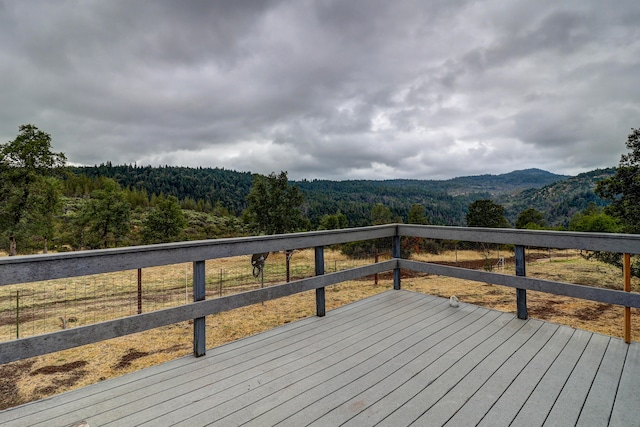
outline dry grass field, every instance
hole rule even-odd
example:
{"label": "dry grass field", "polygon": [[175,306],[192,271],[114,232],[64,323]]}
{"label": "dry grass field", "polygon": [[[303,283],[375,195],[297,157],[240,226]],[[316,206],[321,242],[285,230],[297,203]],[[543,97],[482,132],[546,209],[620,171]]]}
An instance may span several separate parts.
{"label": "dry grass field", "polygon": [[[192,326],[187,322],[78,348],[0,366],[0,408],[5,408],[80,387],[190,354],[192,350]],[[49,330],[60,330],[60,317],[75,318],[77,322],[67,323],[68,327],[134,314],[138,306],[130,300],[138,296],[133,289],[136,285],[135,270],[97,278],[80,278],[37,286],[53,288],[56,296],[48,311],[57,310],[54,315],[39,316],[41,309],[36,298],[25,310],[32,313]],[[313,315],[315,311],[315,292],[308,292],[207,317],[207,347],[212,347]],[[623,308],[552,295],[528,292],[529,316],[618,337],[622,336]],[[580,284],[622,289],[622,276],[620,271],[608,265],[583,259],[575,252],[542,252],[534,255],[527,265],[527,276]],[[402,278],[402,288],[445,297],[455,295],[463,302],[481,305],[508,312],[515,312],[515,290],[493,285],[435,276],[406,274]],[[182,264],[143,272],[145,284],[145,311],[184,303],[189,297],[185,284],[190,283],[190,266]],[[248,256],[207,262],[207,299],[260,286],[248,267]],[[377,286],[372,277],[328,287],[326,294],[327,311],[392,288],[391,274],[380,275]],[[413,259],[454,264],[485,262],[476,251],[459,251],[438,255],[417,256]],[[313,275],[313,250],[296,251],[291,260],[293,279]],[[265,286],[282,282],[284,275],[284,254],[271,254],[265,274]],[[327,251],[325,257],[326,272],[355,266],[359,263],[347,259],[337,252]],[[496,264],[493,271],[514,275],[514,266],[509,254],[493,253],[493,258],[506,257],[505,265]],[[0,323],[0,340],[7,340],[15,331],[10,322]],[[96,298],[83,298],[83,290],[92,279],[99,284],[93,288]],[[632,338],[640,337],[637,312],[632,311]],[[231,270],[236,272],[226,282],[222,276]],[[640,291],[640,282],[634,278],[633,291]],[[29,336],[28,328],[39,329],[31,324],[22,331]],[[2,287],[14,293],[19,287]],[[242,286],[230,286],[235,281]],[[7,328],[3,337],[2,327]]]}

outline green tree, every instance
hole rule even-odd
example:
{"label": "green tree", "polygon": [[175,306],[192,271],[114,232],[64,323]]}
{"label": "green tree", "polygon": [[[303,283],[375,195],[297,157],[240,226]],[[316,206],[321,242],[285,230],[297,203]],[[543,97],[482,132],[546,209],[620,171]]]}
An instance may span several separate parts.
{"label": "green tree", "polygon": [[340,212],[336,212],[338,213],[330,215],[328,213],[321,218],[320,223],[319,230],[331,230],[347,228],[348,226],[348,221],[346,215]]}
{"label": "green tree", "polygon": [[15,140],[4,144],[0,144],[0,230],[9,242],[9,255],[17,255],[17,239],[32,239],[34,233],[40,234],[46,240],[52,237],[53,217],[59,207],[59,188],[52,178],[67,163],[64,154],[51,151],[51,135],[29,124],[19,126],[19,133]]}
{"label": "green tree", "polygon": [[128,234],[130,227],[131,206],[126,199],[126,194],[121,189],[117,182],[112,179],[102,179],[102,188],[92,191],[90,198],[86,202],[76,220],[76,224],[81,234],[81,246],[86,246],[93,248],[102,246],[107,248],[111,242],[115,245]]}
{"label": "green tree", "polygon": [[413,204],[410,208],[408,216],[408,224],[416,224],[425,225],[430,224],[426,215],[426,209],[423,205],[417,204]]}
{"label": "green tree", "polygon": [[504,215],[504,207],[487,199],[483,200],[477,200],[470,204],[466,218],[467,226],[472,227],[501,228],[509,228],[510,224]]}
{"label": "green tree", "polygon": [[252,187],[247,197],[248,207],[242,218],[248,223],[253,225],[257,230],[266,234],[281,234],[301,230],[308,226],[308,221],[305,221],[302,215],[301,207],[305,198],[297,186],[289,184],[286,171],[282,171],[278,176],[273,172],[267,176],[254,175]]}
{"label": "green tree", "polygon": [[607,207],[605,212],[619,219],[622,226],[622,231],[627,233],[640,234],[640,129],[632,129],[632,133],[628,135],[628,139],[626,145],[630,152],[622,155],[619,165],[614,176],[598,181],[595,191],[601,198],[610,201],[611,205]]}
{"label": "green tree", "polygon": [[[401,243],[401,252],[403,257],[408,258],[413,253],[419,253],[425,251],[432,253],[438,253],[438,246],[436,241],[432,239],[427,239],[416,237],[403,237]],[[408,221],[409,224],[427,225],[429,222],[426,213],[426,208],[420,204],[414,204],[409,208]]]}
{"label": "green tree", "polygon": [[516,229],[543,229],[547,227],[547,224],[544,218],[543,213],[533,208],[528,209],[523,211],[519,214],[515,224]]}
{"label": "green tree", "polygon": [[40,185],[35,188],[31,195],[33,203],[33,209],[31,209],[25,218],[25,223],[29,229],[28,233],[33,240],[41,239],[43,243],[43,252],[48,253],[48,243],[53,241],[56,221],[56,216],[62,212],[61,189],[62,185],[59,179],[51,177],[42,177]]}
{"label": "green tree", "polygon": [[187,224],[177,198],[174,196],[165,197],[161,196],[156,199],[155,205],[144,220],[142,226],[142,238],[144,243],[155,243],[175,241],[180,235]]}
{"label": "green tree", "polygon": [[570,219],[569,226],[569,230],[583,232],[596,232],[615,233],[620,231],[620,225],[617,219],[605,213],[602,208],[598,207],[595,203],[591,202],[582,212],[577,213]]}
{"label": "green tree", "polygon": [[[617,233],[622,229],[618,219],[607,214],[602,208],[591,202],[584,210],[574,215],[569,222],[569,230],[573,231],[586,232]],[[593,259],[615,266],[621,269],[623,268],[623,256],[619,253],[596,251],[587,251],[580,254],[587,259]],[[631,272],[633,276],[640,277],[640,257],[632,255]]]}
{"label": "green tree", "polygon": [[372,208],[371,215],[371,219],[372,225],[378,225],[387,224],[395,222],[393,214],[389,208],[382,203],[378,203]]}

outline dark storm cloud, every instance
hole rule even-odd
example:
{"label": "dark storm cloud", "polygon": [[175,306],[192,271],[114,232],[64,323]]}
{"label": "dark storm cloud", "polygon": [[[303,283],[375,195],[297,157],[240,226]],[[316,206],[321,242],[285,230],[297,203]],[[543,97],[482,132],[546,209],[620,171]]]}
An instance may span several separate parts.
{"label": "dark storm cloud", "polygon": [[595,1],[425,1],[202,1],[164,2],[94,1],[0,1],[0,140],[13,140],[20,124],[31,123],[52,134],[55,149],[65,152],[72,163],[89,164],[104,162],[222,167],[264,173],[287,169],[293,178],[437,178],[538,167],[565,174],[617,164],[631,127],[639,127],[640,107],[640,29],[640,5],[634,0],[609,5]]}

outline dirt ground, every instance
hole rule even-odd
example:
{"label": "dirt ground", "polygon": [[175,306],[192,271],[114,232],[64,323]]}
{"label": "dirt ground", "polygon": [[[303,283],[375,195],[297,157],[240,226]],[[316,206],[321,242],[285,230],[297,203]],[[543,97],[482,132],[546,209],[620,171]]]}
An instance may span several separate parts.
{"label": "dirt ground", "polygon": [[[192,326],[189,321],[137,334],[0,366],[0,410],[91,384],[190,354],[192,350]],[[207,317],[207,347],[213,347],[315,314],[315,293],[311,291],[276,300]],[[553,295],[527,292],[529,316],[617,337],[623,335],[623,308]],[[402,288],[444,297],[457,296],[461,301],[507,312],[515,312],[515,290],[490,284],[405,272],[402,278]],[[574,254],[549,259],[542,256],[531,258],[527,265],[527,276],[594,286],[622,289],[621,271],[607,265],[585,260]],[[391,274],[379,275],[378,286],[372,278],[347,282],[327,288],[326,299],[329,310],[392,288]],[[632,340],[640,337],[637,310],[632,310]],[[442,257],[428,256],[415,258],[433,262],[452,263],[452,253]],[[514,266],[506,259],[504,265],[497,263],[494,272],[513,274]],[[458,261],[478,262],[476,254],[456,254]],[[640,291],[640,283],[634,279],[633,290]],[[300,261],[307,262],[301,254]]]}

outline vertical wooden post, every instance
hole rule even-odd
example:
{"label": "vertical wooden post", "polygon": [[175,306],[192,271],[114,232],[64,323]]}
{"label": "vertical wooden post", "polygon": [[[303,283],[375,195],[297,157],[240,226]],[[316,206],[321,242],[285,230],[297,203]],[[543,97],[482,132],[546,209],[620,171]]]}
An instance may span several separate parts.
{"label": "vertical wooden post", "polygon": [[[318,317],[324,317],[326,313],[325,294],[325,288],[321,287],[316,289],[316,311]],[[315,274],[316,276],[324,274],[324,246],[318,246],[314,248],[315,250]]]}
{"label": "vertical wooden post", "polygon": [[[400,236],[396,234],[392,239],[392,256],[395,258],[401,258]],[[395,268],[393,278],[394,276],[394,290],[401,290],[401,273],[400,268]]]}
{"label": "vertical wooden post", "polygon": [[137,271],[137,288],[138,292],[137,299],[137,313],[140,314],[142,313],[142,270],[140,267]]}
{"label": "vertical wooden post", "polygon": [[[193,292],[194,302],[205,300],[206,291],[205,284],[205,261],[197,261],[193,263]],[[198,357],[206,355],[206,342],[205,338],[206,334],[205,325],[205,317],[194,318],[194,339],[193,346],[194,356]]]}
{"label": "vertical wooden post", "polygon": [[[518,319],[527,319],[528,315],[526,295],[526,290],[517,288],[516,291],[517,315]],[[526,267],[525,250],[524,246],[516,245],[515,248],[516,272],[516,276],[526,276]]]}
{"label": "vertical wooden post", "polygon": [[[376,247],[374,254],[374,262],[377,263],[379,262],[379,253],[377,248]],[[378,285],[379,279],[378,273],[375,273],[374,280],[374,284],[377,285]]]}
{"label": "vertical wooden post", "polygon": [[19,290],[16,290],[16,339],[19,339],[19,306],[20,308],[19,299]]}
{"label": "vertical wooden post", "polygon": [[[630,254],[626,253],[624,255],[623,267],[624,283],[624,292],[631,292],[631,265]],[[630,307],[624,307],[624,339],[627,344],[630,344],[631,340],[631,311]]]}
{"label": "vertical wooden post", "polygon": [[290,250],[285,250],[285,254],[286,274],[286,283],[289,283],[290,281],[290,259],[292,255],[292,251]]}

